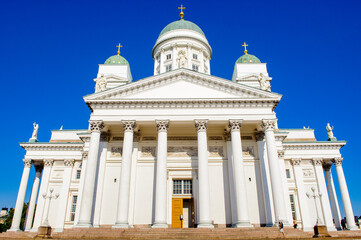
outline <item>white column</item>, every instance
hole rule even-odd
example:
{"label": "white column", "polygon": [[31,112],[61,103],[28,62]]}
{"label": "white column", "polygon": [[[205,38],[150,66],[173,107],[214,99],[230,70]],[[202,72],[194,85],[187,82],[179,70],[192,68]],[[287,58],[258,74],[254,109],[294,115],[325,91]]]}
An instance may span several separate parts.
{"label": "white column", "polygon": [[158,133],[157,158],[156,180],[155,212],[155,221],[152,227],[164,228],[168,228],[167,219],[167,130],[169,126],[169,120],[158,120],[156,121]]}
{"label": "white column", "polygon": [[172,47],[172,68],[173,70],[178,69],[178,66],[176,61],[177,57],[176,48],[176,44],[173,44]]}
{"label": "white column", "polygon": [[20,185],[16,202],[13,218],[11,228],[7,231],[20,231],[20,225],[23,208],[25,197],[28,182],[30,170],[33,163],[31,159],[25,159],[23,160],[24,164],[24,167]]}
{"label": "white column", "polygon": [[265,136],[264,132],[257,132],[256,134],[256,138],[258,146],[260,162],[261,173],[262,177],[262,182],[264,198],[265,211],[266,219],[266,226],[268,227],[272,227],[275,220],[273,206],[273,200],[272,196],[271,183],[269,171],[269,167],[266,148],[266,144],[264,141]]}
{"label": "white column", "polygon": [[327,189],[325,179],[323,172],[322,163],[322,159],[318,159],[316,157],[313,161],[318,188],[320,193],[322,194],[320,198],[321,206],[323,214],[324,220],[324,222],[328,230],[334,231],[336,230],[333,221],[330,205],[330,201],[329,201]]}
{"label": "white column", "polygon": [[64,164],[63,181],[61,191],[59,195],[57,214],[55,226],[55,230],[53,231],[59,232],[63,231],[65,220],[67,209],[68,202],[69,198],[69,191],[72,173],[74,163],[74,159],[66,159],[64,160]]}
{"label": "white column", "polygon": [[214,228],[211,218],[210,205],[210,198],[209,179],[208,160],[207,137],[207,120],[195,120],[195,126],[197,130],[198,150],[198,171],[199,193],[199,216],[198,227]]}
{"label": "white column", "polygon": [[338,230],[342,230],[341,223],[341,216],[338,202],[335,188],[331,172],[332,162],[328,163],[324,163],[323,167],[325,172],[326,177],[326,181],[329,195],[331,204],[331,208],[335,225]]}
{"label": "white column", "polygon": [[232,221],[232,225],[235,225],[237,222],[237,209],[235,195],[234,190],[233,192],[234,186],[233,167],[233,157],[232,148],[231,137],[231,133],[227,131],[225,134],[225,137],[227,145],[228,168],[228,174],[230,194],[231,211]]}
{"label": "white column", "polygon": [[304,185],[305,185],[303,177],[303,171],[301,165],[301,159],[293,159],[292,158],[291,163],[293,165],[294,175],[295,180],[297,189],[298,197],[298,201],[302,222],[303,230],[306,231],[312,231],[313,227],[313,225],[310,220],[308,204],[307,203],[307,198],[305,189]]}
{"label": "white column", "polygon": [[129,228],[129,218],[128,220],[129,212],[129,198],[130,190],[131,162],[133,146],[133,141],[134,129],[136,124],[135,121],[122,121],[123,125],[124,132],[123,149],[120,180],[118,200],[117,216],[115,224],[112,228]]}
{"label": "white column", "polygon": [[336,169],[339,186],[341,192],[341,196],[343,204],[345,214],[346,218],[347,226],[350,230],[358,230],[355,224],[354,216],[347,186],[343,170],[342,165],[343,158],[339,157],[334,159],[334,162]]}
{"label": "white column", "polygon": [[32,190],[29,204],[27,213],[25,225],[25,230],[23,231],[30,231],[33,221],[35,209],[36,201],[37,199],[40,182],[41,173],[43,169],[43,166],[41,165],[34,165],[35,169],[35,175]]}
{"label": "white column", "polygon": [[235,192],[236,205],[237,211],[237,221],[234,227],[252,227],[249,220],[248,209],[247,194],[245,180],[244,170],[244,166],[242,152],[242,148],[240,131],[241,125],[242,120],[229,120],[229,126],[231,133],[232,150],[233,158],[233,167],[234,187],[233,191]]}
{"label": "white column", "polygon": [[277,225],[279,220],[282,220],[285,226],[290,225],[288,221],[285,207],[286,205],[284,197],[284,189],[282,181],[279,162],[276,144],[275,140],[274,131],[276,120],[273,119],[269,120],[263,120],[262,125],[265,130],[265,134],[267,150],[270,172],[272,191],[276,222],[273,224]]}
{"label": "white column", "polygon": [[100,139],[101,131],[103,128],[103,121],[90,121],[90,125],[91,135],[87,162],[85,171],[84,172],[84,181],[85,183],[82,192],[82,196],[79,208],[79,220],[76,227],[87,228],[92,227],[92,212],[94,200],[94,196],[96,176],[97,172],[98,158]]}
{"label": "white column", "polygon": [[[53,159],[47,159],[43,160],[43,162],[44,166],[41,181],[40,187],[39,194],[47,193],[51,170],[53,165],[54,161]],[[33,225],[31,232],[37,232],[38,228],[41,224],[43,219],[43,215],[45,206],[45,201],[43,197],[38,197],[34,220]]]}

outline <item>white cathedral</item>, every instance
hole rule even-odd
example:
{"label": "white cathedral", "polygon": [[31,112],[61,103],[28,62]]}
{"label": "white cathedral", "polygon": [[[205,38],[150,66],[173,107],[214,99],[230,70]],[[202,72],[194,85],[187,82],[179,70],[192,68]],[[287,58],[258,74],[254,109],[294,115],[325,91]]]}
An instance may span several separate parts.
{"label": "white cathedral", "polygon": [[[271,82],[266,65],[248,51],[235,62],[232,80],[212,76],[210,64],[212,49],[203,31],[195,24],[183,18],[184,14],[181,7],[180,19],[169,24],[161,31],[152,51],[154,62],[154,75],[133,82],[129,62],[119,54],[109,57],[99,68],[95,83],[95,92],[85,96],[84,100],[91,111],[88,129],[67,130],[63,129],[52,131],[50,142],[37,142],[38,125],[34,123],[34,132],[29,141],[19,144],[26,150],[23,173],[18,193],[11,231],[19,231],[23,205],[28,184],[33,184],[24,230],[37,232],[40,225],[49,225],[57,231],[72,228],[97,228],[101,227],[128,228],[259,227],[275,226],[280,220],[288,227],[296,221],[303,230],[310,231],[316,223],[325,225],[330,232],[341,228],[341,216],[331,170],[333,165],[336,170],[348,229],[356,229],[352,207],[342,167],[342,157],[340,150],[347,142],[335,139],[329,124],[327,128],[329,137],[328,141],[316,141],[313,128],[283,129],[278,127],[275,108],[283,96],[271,91]],[[29,182],[29,175],[32,165],[35,169],[35,178]]]}

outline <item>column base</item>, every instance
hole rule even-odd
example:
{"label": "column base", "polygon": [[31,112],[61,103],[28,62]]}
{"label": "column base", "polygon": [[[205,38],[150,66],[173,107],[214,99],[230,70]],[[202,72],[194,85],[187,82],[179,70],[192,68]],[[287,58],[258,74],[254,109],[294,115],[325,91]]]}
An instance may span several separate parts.
{"label": "column base", "polygon": [[22,231],[18,228],[11,228],[6,231],[10,232],[15,232]]}
{"label": "column base", "polygon": [[214,228],[214,225],[210,223],[199,223],[197,226],[197,228]]}
{"label": "column base", "polygon": [[253,226],[252,223],[251,225],[249,221],[243,221],[245,222],[239,221],[241,222],[238,222],[232,225],[233,228],[253,228]]}
{"label": "column base", "polygon": [[113,228],[130,228],[129,224],[127,223],[116,223],[116,224],[111,227]]}
{"label": "column base", "polygon": [[54,228],[53,232],[62,232],[65,230],[62,228]]}
{"label": "column base", "polygon": [[80,221],[77,223],[78,224],[73,227],[76,228],[89,228],[93,227],[91,223],[89,222],[80,222]]}
{"label": "column base", "polygon": [[153,228],[168,228],[168,224],[164,223],[155,223],[150,227]]}
{"label": "column base", "polygon": [[357,230],[355,231],[360,230],[357,226],[353,226],[346,229],[348,229],[353,231]]}

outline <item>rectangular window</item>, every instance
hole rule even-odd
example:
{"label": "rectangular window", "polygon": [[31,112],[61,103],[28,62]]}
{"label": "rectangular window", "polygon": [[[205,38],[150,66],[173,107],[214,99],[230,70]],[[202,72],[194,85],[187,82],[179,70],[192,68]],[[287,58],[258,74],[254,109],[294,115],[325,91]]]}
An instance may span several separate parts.
{"label": "rectangular window", "polygon": [[71,208],[71,215],[70,220],[73,221],[74,221],[75,217],[76,208],[77,200],[78,196],[77,195],[73,195],[72,203]]}
{"label": "rectangular window", "polygon": [[193,59],[198,59],[198,58],[197,54],[193,54]]}
{"label": "rectangular window", "polygon": [[286,175],[287,179],[290,179],[291,178],[290,171],[289,169],[286,169]]}
{"label": "rectangular window", "polygon": [[172,65],[167,65],[166,68],[166,72],[168,72],[172,70]]}
{"label": "rectangular window", "polygon": [[76,179],[80,179],[81,175],[81,170],[77,170],[76,173]]}
{"label": "rectangular window", "polygon": [[192,194],[192,180],[173,180],[173,194]]}
{"label": "rectangular window", "polygon": [[294,195],[290,194],[289,197],[290,197],[291,209],[293,219],[296,220],[296,211],[295,204]]}
{"label": "rectangular window", "polygon": [[170,60],[171,58],[171,54],[167,54],[166,56],[166,60]]}
{"label": "rectangular window", "polygon": [[198,66],[193,64],[192,66],[192,70],[199,72],[198,71]]}

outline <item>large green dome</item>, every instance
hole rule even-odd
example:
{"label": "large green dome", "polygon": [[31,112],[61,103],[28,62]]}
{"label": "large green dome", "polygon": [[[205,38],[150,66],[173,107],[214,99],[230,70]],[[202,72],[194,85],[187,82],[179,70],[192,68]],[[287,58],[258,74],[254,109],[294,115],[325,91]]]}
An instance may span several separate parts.
{"label": "large green dome", "polygon": [[103,63],[106,64],[110,64],[125,65],[129,65],[128,61],[123,57],[119,55],[115,55],[110,57]]}
{"label": "large green dome", "polygon": [[237,63],[261,63],[261,61],[255,56],[247,53],[245,54],[239,58],[238,59],[236,62]]}
{"label": "large green dome", "polygon": [[189,21],[183,19],[183,18],[179,19],[181,20],[175,21],[169,24],[163,29],[159,35],[160,36],[166,33],[167,32],[178,29],[187,29],[195,31],[205,36],[204,32],[202,31],[200,27],[193,23]]}

